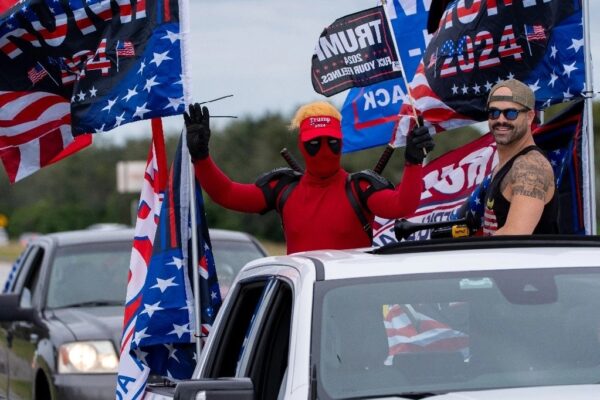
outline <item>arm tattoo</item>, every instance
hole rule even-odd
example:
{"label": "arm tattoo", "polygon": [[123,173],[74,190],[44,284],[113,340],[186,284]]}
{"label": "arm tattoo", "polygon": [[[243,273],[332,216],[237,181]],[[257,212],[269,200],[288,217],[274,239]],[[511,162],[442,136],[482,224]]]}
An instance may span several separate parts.
{"label": "arm tattoo", "polygon": [[548,192],[554,188],[554,176],[551,165],[545,157],[536,151],[534,151],[520,157],[516,160],[504,181],[511,186],[512,191],[512,195],[521,195],[539,199],[544,201]]}

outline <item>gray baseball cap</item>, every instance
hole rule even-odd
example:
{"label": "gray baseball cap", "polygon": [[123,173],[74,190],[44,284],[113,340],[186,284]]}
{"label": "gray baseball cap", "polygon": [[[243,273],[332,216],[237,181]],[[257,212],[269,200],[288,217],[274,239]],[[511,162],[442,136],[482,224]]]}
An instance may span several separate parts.
{"label": "gray baseball cap", "polygon": [[[517,103],[525,107],[530,110],[533,110],[535,106],[535,97],[533,92],[527,85],[516,79],[510,79],[498,83],[492,87],[489,93],[487,104],[489,107],[489,103],[495,101],[509,101]],[[494,92],[501,87],[506,87],[511,90],[512,95],[494,95]]]}

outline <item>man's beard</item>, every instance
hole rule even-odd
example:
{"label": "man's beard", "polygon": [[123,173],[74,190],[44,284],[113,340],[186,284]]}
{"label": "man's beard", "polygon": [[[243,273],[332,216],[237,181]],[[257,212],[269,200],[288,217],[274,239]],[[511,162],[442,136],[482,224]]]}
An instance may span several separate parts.
{"label": "man's beard", "polygon": [[[515,125],[507,122],[497,122],[492,125],[492,134],[493,134],[497,144],[504,145],[509,145],[519,140],[524,137],[527,132],[527,126],[524,124]],[[494,133],[496,127],[506,127],[511,129],[511,131],[507,131],[498,136]]]}

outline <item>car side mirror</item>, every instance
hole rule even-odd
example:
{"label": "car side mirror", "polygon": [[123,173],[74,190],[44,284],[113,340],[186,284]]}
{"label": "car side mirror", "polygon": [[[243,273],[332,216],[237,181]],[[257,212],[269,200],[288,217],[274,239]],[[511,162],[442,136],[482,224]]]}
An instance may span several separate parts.
{"label": "car side mirror", "polygon": [[228,399],[229,400],[252,400],[255,398],[253,385],[250,378],[221,378],[219,379],[207,379],[184,381],[177,384],[175,389],[174,400],[193,400],[197,399],[212,400]]}
{"label": "car side mirror", "polygon": [[0,294],[0,322],[25,321],[32,321],[34,316],[34,312],[33,308],[21,308],[21,294]]}

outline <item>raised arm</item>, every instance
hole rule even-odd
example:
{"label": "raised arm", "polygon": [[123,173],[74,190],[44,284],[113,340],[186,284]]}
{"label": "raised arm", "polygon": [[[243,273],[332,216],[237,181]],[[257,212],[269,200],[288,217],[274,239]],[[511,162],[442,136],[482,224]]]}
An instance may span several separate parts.
{"label": "raised arm", "polygon": [[516,159],[510,171],[503,181],[501,189],[506,198],[510,200],[510,206],[505,225],[496,231],[494,235],[523,235],[532,234],[540,220],[545,206],[551,199],[555,190],[553,169],[547,159],[536,150]]}
{"label": "raised arm", "polygon": [[254,184],[244,184],[233,181],[220,170],[209,155],[208,145],[210,140],[209,111],[206,107],[201,107],[197,103],[189,106],[189,113],[184,113],[187,134],[186,136],[188,148],[194,164],[195,175],[199,180],[202,187],[214,202],[222,206],[236,211],[257,213],[265,210],[266,202],[262,191]]}
{"label": "raised arm", "polygon": [[401,181],[394,189],[381,190],[374,193],[367,199],[367,204],[371,212],[379,217],[392,219],[404,217],[414,212],[418,206],[423,188],[422,164],[426,154],[434,148],[434,143],[429,133],[428,128],[424,126],[422,119],[420,119],[419,126],[414,128],[408,135],[405,150],[405,158],[406,162]]}

